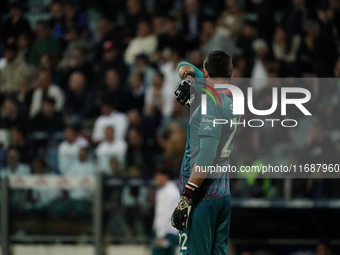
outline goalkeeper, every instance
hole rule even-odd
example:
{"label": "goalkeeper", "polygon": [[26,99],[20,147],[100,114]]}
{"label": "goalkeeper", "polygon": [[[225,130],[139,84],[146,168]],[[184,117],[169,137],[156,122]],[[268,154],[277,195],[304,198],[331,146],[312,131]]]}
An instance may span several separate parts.
{"label": "goalkeeper", "polygon": [[[223,89],[216,89],[221,101],[221,105],[216,94],[214,100],[207,96],[207,115],[201,115],[201,105],[192,114],[189,124],[184,157],[182,163],[179,180],[181,196],[180,200],[172,215],[172,226],[179,230],[180,255],[225,255],[227,250],[229,231],[231,206],[228,174],[222,173],[214,178],[196,170],[206,166],[217,165],[227,165],[234,142],[237,125],[219,125],[213,126],[213,119],[226,119],[235,123],[239,122],[239,116],[232,113],[232,96],[229,90]],[[206,58],[203,65],[204,74],[194,66],[186,62],[179,63],[178,71],[182,81],[175,92],[176,98],[183,105],[190,106],[194,99],[189,89],[194,87],[199,92],[198,88],[204,83],[198,83],[199,78],[212,86],[218,83],[225,84],[232,76],[232,64],[231,57],[223,51],[213,51]],[[214,101],[218,102],[216,106]]]}

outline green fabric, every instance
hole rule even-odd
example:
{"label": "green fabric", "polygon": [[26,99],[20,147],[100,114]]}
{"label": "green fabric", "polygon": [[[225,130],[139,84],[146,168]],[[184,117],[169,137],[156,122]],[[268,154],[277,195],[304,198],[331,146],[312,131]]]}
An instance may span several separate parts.
{"label": "green fabric", "polygon": [[176,249],[178,246],[179,239],[178,235],[172,234],[170,234],[170,233],[165,236],[165,239],[169,242],[169,246],[166,248],[159,248],[154,245],[156,239],[156,235],[155,231],[153,231],[152,236],[153,243],[152,246],[153,246],[152,251],[152,255],[176,255]]}
{"label": "green fabric", "polygon": [[195,66],[190,63],[186,62],[180,62],[178,65],[178,69],[182,66],[186,65],[190,66],[194,69],[195,77],[196,78],[204,78],[204,76],[202,72]]}
{"label": "green fabric", "polygon": [[[213,166],[217,164],[221,166],[227,164],[233,147],[237,125],[230,126],[231,121],[235,123],[239,122],[240,115],[233,115],[231,106],[232,104],[232,100],[230,95],[220,94],[220,98],[222,102],[222,106],[219,101],[219,100],[215,94],[212,94],[216,102],[218,102],[216,106],[211,97],[207,96],[207,115],[201,115],[201,104],[193,113],[189,123],[187,135],[187,141],[185,149],[185,153],[181,171],[182,176],[189,177],[194,166],[194,163],[197,163],[197,157],[200,151],[200,142],[201,138],[206,137],[215,138],[219,140],[216,155],[213,162]],[[229,124],[219,125],[213,125],[215,119],[226,119]]]}
{"label": "green fabric", "polygon": [[196,164],[200,166],[211,166],[216,156],[216,154],[219,142],[219,139],[212,137],[202,137],[200,140],[200,151],[198,155],[196,160]]}
{"label": "green fabric", "polygon": [[201,254],[224,255],[227,253],[231,210],[231,199],[229,195],[227,197],[215,200],[205,200],[201,201],[196,205],[194,205],[188,221],[188,225],[184,231],[180,231],[180,241],[179,246],[181,255],[194,255]]}
{"label": "green fabric", "polygon": [[59,40],[53,37],[54,36],[50,36],[44,39],[39,39],[34,42],[30,55],[30,63],[34,65],[38,65],[39,59],[42,54],[48,53],[55,57],[59,57],[61,53],[61,46]]}

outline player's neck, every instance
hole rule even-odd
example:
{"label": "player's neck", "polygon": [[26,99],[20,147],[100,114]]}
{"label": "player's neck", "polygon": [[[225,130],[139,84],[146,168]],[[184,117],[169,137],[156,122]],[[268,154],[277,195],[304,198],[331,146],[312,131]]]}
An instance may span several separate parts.
{"label": "player's neck", "polygon": [[207,84],[214,88],[215,88],[215,85],[218,84],[229,84],[229,81],[225,78],[207,78],[209,79],[205,81]]}

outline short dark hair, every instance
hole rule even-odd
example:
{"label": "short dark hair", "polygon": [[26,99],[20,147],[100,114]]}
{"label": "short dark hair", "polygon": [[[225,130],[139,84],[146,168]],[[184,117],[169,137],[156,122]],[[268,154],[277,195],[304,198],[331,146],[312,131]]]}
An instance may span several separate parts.
{"label": "short dark hair", "polygon": [[9,9],[11,10],[12,9],[16,9],[22,11],[22,6],[20,2],[18,1],[19,2],[15,2],[11,4],[10,3]]}
{"label": "short dark hair", "polygon": [[43,101],[43,102],[53,105],[54,107],[56,103],[54,99],[50,97],[46,97]]}
{"label": "short dark hair", "polygon": [[206,57],[204,61],[203,66],[207,71],[209,75],[209,77],[214,78],[231,78],[232,74],[233,65],[232,64],[232,58],[228,54],[223,51],[219,50],[214,50],[216,51],[213,51]]}
{"label": "short dark hair", "polygon": [[18,51],[18,49],[16,45],[14,44],[7,44],[5,47],[5,51],[8,51],[6,50],[11,51],[17,53]]}
{"label": "short dark hair", "polygon": [[155,173],[156,174],[161,174],[165,175],[170,179],[172,178],[172,174],[171,173],[168,169],[160,168],[156,168]]}
{"label": "short dark hair", "polygon": [[164,75],[160,70],[156,70],[155,73],[155,75],[159,75],[162,79],[163,81],[164,79]]}
{"label": "short dark hair", "polygon": [[104,99],[102,102],[101,106],[108,106],[114,108],[115,108],[115,104],[112,100],[108,99]]}
{"label": "short dark hair", "polygon": [[81,127],[77,124],[69,124],[71,125],[67,125],[65,128],[65,130],[68,129],[72,130],[74,133],[79,133],[81,129]]}

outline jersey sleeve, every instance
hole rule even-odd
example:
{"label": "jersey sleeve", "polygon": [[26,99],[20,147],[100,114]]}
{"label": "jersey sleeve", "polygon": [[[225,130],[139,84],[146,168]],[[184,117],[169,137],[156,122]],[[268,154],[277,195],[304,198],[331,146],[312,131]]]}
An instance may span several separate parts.
{"label": "jersey sleeve", "polygon": [[205,115],[201,115],[201,119],[198,134],[199,137],[214,137],[220,139],[222,130],[222,124],[217,124],[223,122],[221,121],[216,121],[217,119],[221,120],[221,119],[225,120],[226,118],[225,114],[223,114],[223,110],[211,100],[207,99],[207,114]]}
{"label": "jersey sleeve", "polygon": [[194,69],[195,77],[196,78],[204,78],[204,76],[202,72],[195,66],[190,63],[186,62],[180,62],[178,65],[178,69],[183,66],[186,65],[190,66]]}

